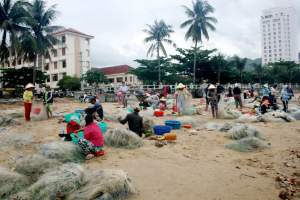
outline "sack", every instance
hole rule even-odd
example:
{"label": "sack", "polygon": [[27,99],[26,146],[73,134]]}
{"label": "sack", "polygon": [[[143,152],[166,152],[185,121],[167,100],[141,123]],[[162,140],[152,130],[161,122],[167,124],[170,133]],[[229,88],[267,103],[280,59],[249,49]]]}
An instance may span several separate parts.
{"label": "sack", "polygon": [[38,121],[47,120],[48,118],[47,113],[47,109],[45,105],[41,103],[37,102],[34,102],[32,106],[32,109],[31,116],[30,116],[33,121]]}

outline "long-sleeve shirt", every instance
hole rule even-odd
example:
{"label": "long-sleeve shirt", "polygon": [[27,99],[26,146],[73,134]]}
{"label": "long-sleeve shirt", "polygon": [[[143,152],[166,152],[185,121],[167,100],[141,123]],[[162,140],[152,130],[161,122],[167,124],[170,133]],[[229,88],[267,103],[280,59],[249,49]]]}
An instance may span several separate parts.
{"label": "long-sleeve shirt", "polygon": [[233,90],[233,94],[236,95],[240,95],[242,93],[240,88],[239,87],[235,87]]}
{"label": "long-sleeve shirt", "polygon": [[25,92],[23,94],[23,101],[26,103],[32,103],[33,96],[33,92],[29,90],[25,90]]}
{"label": "long-sleeve shirt", "polygon": [[129,114],[123,119],[118,121],[120,121],[120,123],[124,124],[128,122],[129,129],[133,132],[138,133],[136,134],[141,134],[143,129],[143,119],[142,117],[138,115],[139,114],[134,112]]}
{"label": "long-sleeve shirt", "polygon": [[97,124],[93,122],[84,128],[84,138],[89,141],[97,147],[102,147],[104,144],[104,140],[101,129]]}

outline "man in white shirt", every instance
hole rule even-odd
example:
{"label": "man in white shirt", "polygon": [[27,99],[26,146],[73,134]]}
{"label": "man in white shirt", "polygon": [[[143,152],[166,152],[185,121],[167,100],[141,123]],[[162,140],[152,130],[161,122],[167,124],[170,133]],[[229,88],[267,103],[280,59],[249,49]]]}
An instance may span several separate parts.
{"label": "man in white shirt", "polygon": [[122,92],[122,100],[124,108],[126,107],[126,101],[125,96],[126,98],[126,93],[128,92],[128,88],[125,82],[122,82],[122,84],[119,89],[120,92]]}

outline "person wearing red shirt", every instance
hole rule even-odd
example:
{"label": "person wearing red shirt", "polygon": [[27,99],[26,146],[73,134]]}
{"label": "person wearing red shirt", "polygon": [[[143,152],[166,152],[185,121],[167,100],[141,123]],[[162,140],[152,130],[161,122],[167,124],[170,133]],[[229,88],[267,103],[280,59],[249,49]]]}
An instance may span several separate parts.
{"label": "person wearing red shirt", "polygon": [[92,158],[96,155],[103,155],[104,138],[102,134],[101,128],[95,123],[94,124],[94,119],[92,115],[88,115],[85,117],[86,125],[84,128],[84,138],[78,138],[78,143],[81,148],[86,156],[86,159],[90,159]]}

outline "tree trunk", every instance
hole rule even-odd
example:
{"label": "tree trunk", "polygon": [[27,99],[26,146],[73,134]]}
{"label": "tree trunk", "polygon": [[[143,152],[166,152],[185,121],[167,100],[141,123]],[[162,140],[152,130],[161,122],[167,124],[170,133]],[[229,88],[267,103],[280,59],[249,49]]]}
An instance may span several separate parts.
{"label": "tree trunk", "polygon": [[38,55],[37,55],[34,60],[33,71],[33,83],[35,86],[36,78],[36,68]]}
{"label": "tree trunk", "polygon": [[158,42],[157,50],[157,54],[158,66],[158,79],[159,85],[161,82],[161,66],[160,59],[159,50],[160,46]]}
{"label": "tree trunk", "polygon": [[196,82],[196,61],[197,47],[197,39],[195,43],[194,56],[193,71],[193,83],[195,86]]}

